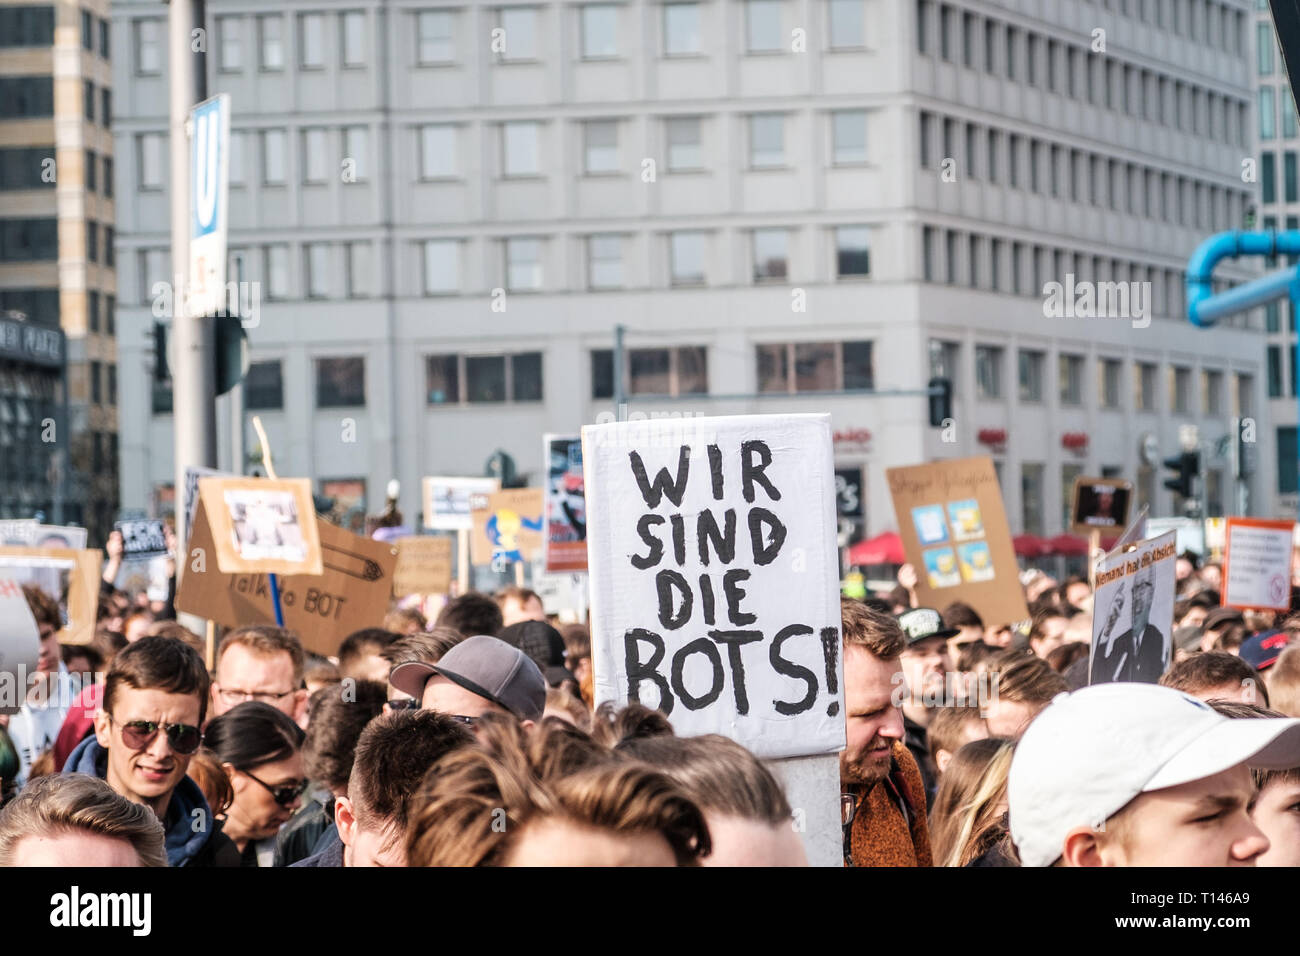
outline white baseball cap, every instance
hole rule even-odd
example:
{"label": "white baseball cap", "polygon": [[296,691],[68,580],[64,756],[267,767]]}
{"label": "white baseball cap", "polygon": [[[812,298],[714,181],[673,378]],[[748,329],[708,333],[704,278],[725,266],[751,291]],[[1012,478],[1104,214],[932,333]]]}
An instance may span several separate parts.
{"label": "white baseball cap", "polygon": [[1285,769],[1300,766],[1300,719],[1260,718],[1232,719],[1222,715],[1200,699],[1167,687],[1141,683],[1105,683],[1060,695],[1033,720],[1017,745],[1008,776],[1008,798],[1011,835],[1025,867],[1049,867],[1062,853],[1066,834],[1078,826],[1098,826],[1139,795],[1207,778],[1243,763],[1264,769]]}

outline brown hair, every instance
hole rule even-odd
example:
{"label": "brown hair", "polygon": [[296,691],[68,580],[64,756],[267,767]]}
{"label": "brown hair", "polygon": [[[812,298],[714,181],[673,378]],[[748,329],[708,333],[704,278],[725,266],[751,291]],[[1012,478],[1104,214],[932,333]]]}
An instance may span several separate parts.
{"label": "brown hair", "polygon": [[18,843],[27,836],[41,836],[72,832],[87,832],[130,842],[142,866],[163,867],[167,865],[163,827],[152,810],[118,795],[103,780],[84,774],[57,774],[31,781],[15,799],[0,812],[0,867],[12,866]]}
{"label": "brown hair", "polygon": [[987,643],[982,640],[974,640],[963,644],[959,647],[955,667],[958,672],[974,672],[980,664],[991,659],[1001,653],[1001,649]]}
{"label": "brown hair", "polygon": [[591,655],[591,641],[589,629],[585,625],[577,623],[572,623],[563,626],[559,629],[565,645],[566,663],[571,667],[577,661]]}
{"label": "brown hair", "polygon": [[496,592],[494,599],[503,613],[508,600],[515,599],[522,608],[531,600],[535,599],[542,604],[541,597],[533,590],[512,584]]}
{"label": "brown hair", "polygon": [[1090,653],[1090,648],[1088,644],[1081,641],[1068,641],[1049,652],[1045,659],[1049,666],[1058,673],[1064,674],[1070,665],[1082,658],[1088,657]]}
{"label": "brown hair", "polygon": [[612,747],[622,741],[643,737],[662,736],[672,736],[674,732],[671,723],[662,712],[638,703],[631,703],[619,709],[613,702],[607,701],[599,706],[593,716],[591,732],[596,740]]}
{"label": "brown hair", "polygon": [[1055,606],[1042,609],[1032,616],[1030,629],[1028,633],[1029,640],[1041,639],[1044,635],[1044,628],[1047,621],[1053,618],[1062,618],[1068,620],[1069,616],[1062,608]]}
{"label": "brown hair", "polygon": [[1279,711],[1290,717],[1300,717],[1300,646],[1285,648],[1271,667],[1265,672],[1264,681],[1273,706]]}
{"label": "brown hair", "polygon": [[948,628],[973,627],[984,628],[984,621],[975,609],[964,602],[954,601],[944,608],[941,615],[944,626]]}
{"label": "brown hair", "polygon": [[570,690],[574,683],[570,679],[558,687],[548,688],[546,696],[546,708],[562,711],[570,717],[574,725],[585,732],[591,730],[592,716],[585,703]]}
{"label": "brown hair", "polygon": [[[1286,719],[1287,715],[1278,711],[1250,704],[1245,704],[1232,701],[1217,701],[1210,701],[1210,705],[1216,711],[1224,716],[1235,719],[1281,718]],[[1257,791],[1261,792],[1268,786],[1276,782],[1300,784],[1300,765],[1295,767],[1282,769],[1265,769],[1252,766],[1250,770],[1253,782]]]}
{"label": "brown hair", "polygon": [[153,623],[146,631],[146,636],[155,636],[176,639],[181,641],[197,651],[201,656],[206,654],[206,643],[204,639],[186,627],[173,620],[160,620]]}
{"label": "brown hair", "polygon": [[417,632],[422,632],[428,629],[427,618],[416,608],[397,608],[388,612],[383,619],[382,626],[384,630],[394,632],[400,635],[406,635],[409,627],[414,624]]}
{"label": "brown hair", "polygon": [[327,658],[319,654],[311,653],[306,656],[303,672],[303,683],[308,685],[313,682],[325,685],[338,684],[342,679],[339,668]]}
{"label": "brown hair", "polygon": [[670,776],[700,808],[722,814],[775,826],[790,823],[792,811],[781,785],[769,770],[748,750],[737,742],[719,735],[710,734],[687,738],[662,736],[631,739],[615,746],[616,751],[654,767]]}
{"label": "brown hair", "polygon": [[468,592],[451,600],[441,609],[435,622],[437,626],[450,628],[467,636],[487,635],[496,636],[503,626],[503,618],[500,608],[494,599],[478,592]]}
{"label": "brown hair", "polygon": [[214,817],[223,815],[234,801],[233,784],[221,765],[220,758],[212,751],[203,746],[191,756],[187,774],[199,787],[208,803]]}
{"label": "brown hair", "polygon": [[936,866],[963,867],[992,847],[1006,832],[1003,823],[1004,815],[999,806],[1006,801],[1007,779],[1014,747],[1014,741],[997,738],[987,738],[968,743],[957,750],[942,777],[930,816],[930,830]]}
{"label": "brown hair", "polygon": [[350,634],[340,643],[337,654],[339,674],[343,677],[358,677],[362,675],[352,673],[352,668],[357,665],[369,654],[381,656],[384,650],[401,638],[400,634],[380,628],[366,628]]}
{"label": "brown hair", "polygon": [[286,629],[268,625],[248,625],[231,630],[222,638],[215,657],[215,664],[219,668],[220,661],[230,646],[240,644],[257,654],[265,656],[286,653],[290,656],[293,669],[293,682],[296,689],[302,685],[305,658],[302,644],[294,633]]}
{"label": "brown hair", "polygon": [[156,689],[175,694],[196,694],[199,701],[199,723],[203,723],[208,703],[210,680],[204,661],[197,651],[182,642],[170,638],[146,636],[124,648],[115,658],[107,674],[102,708],[111,716],[119,687],[125,687],[138,690]]}
{"label": "brown hair", "polygon": [[982,722],[983,718],[979,706],[953,706],[937,708],[932,711],[929,725],[927,729],[927,749],[933,758],[942,750],[954,755],[962,745],[962,737],[966,727],[973,722]]}
{"label": "brown hair", "polygon": [[1069,687],[1065,679],[1048,665],[1046,661],[1026,650],[1010,650],[999,653],[989,660],[989,673],[996,675],[995,691],[999,698],[1014,702],[1047,706],[1058,694],[1069,692]]}
{"label": "brown hair", "polygon": [[451,648],[465,639],[464,635],[454,629],[446,627],[435,627],[431,631],[414,634],[402,637],[390,644],[381,652],[381,656],[392,666],[407,662],[437,663]]}
{"label": "brown hair", "polygon": [[1247,628],[1242,622],[1229,624],[1217,633],[1212,646],[1211,651],[1230,652],[1239,649],[1244,642],[1248,633]]}
{"label": "brown hair", "polygon": [[333,792],[344,792],[348,785],[358,741],[367,724],[382,713],[387,697],[387,686],[379,682],[361,679],[348,686],[349,694],[341,684],[318,689],[309,699],[309,719],[302,753],[305,770],[310,778],[323,784]]}
{"label": "brown hair", "polygon": [[1264,706],[1270,705],[1268,689],[1256,670],[1238,656],[1220,651],[1210,651],[1192,655],[1174,664],[1158,681],[1160,685],[1183,691],[1193,696],[1229,684],[1243,686],[1248,680],[1257,691]]}
{"label": "brown hair", "polygon": [[38,627],[48,625],[56,631],[60,630],[63,626],[57,601],[35,584],[28,583],[22,585],[22,591],[33,616]]}
{"label": "brown hair", "polygon": [[895,618],[869,607],[862,602],[849,598],[841,598],[842,629],[844,645],[862,648],[881,660],[892,660],[900,656],[906,644],[905,636],[901,626]]}

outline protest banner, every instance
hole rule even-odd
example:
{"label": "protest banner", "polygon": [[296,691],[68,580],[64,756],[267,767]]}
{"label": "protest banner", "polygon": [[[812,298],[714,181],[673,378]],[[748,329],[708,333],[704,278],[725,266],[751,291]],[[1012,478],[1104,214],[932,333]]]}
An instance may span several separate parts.
{"label": "protest banner", "polygon": [[211,530],[217,567],[224,573],[256,573],[317,576],[322,574],[321,550],[310,483],[309,479],[274,479],[207,477],[199,479],[199,495]]}
{"label": "protest banner", "polygon": [[93,640],[98,606],[99,585],[102,554],[97,550],[79,550],[59,548],[35,548],[0,546],[0,577],[12,579],[19,584],[35,584],[58,604],[64,626],[58,632],[59,642],[65,644],[88,644]]}
{"label": "protest banner", "polygon": [[1090,675],[1089,683],[1119,681],[1156,682],[1168,667],[1172,652],[1171,642],[1177,549],[1175,531],[1169,531],[1159,536],[1142,541],[1131,551],[1107,555],[1096,565]]}
{"label": "protest banner", "polygon": [[117,521],[113,528],[121,533],[123,541],[123,561],[143,561],[159,555],[166,555],[169,551],[167,543],[164,520],[159,519]]}
{"label": "protest banner", "polygon": [[240,477],[235,474],[205,467],[191,466],[186,468],[185,480],[186,484],[183,502],[183,513],[185,517],[185,529],[192,528],[199,498],[199,482],[202,478],[213,477]]}
{"label": "protest banner", "polygon": [[1076,533],[1083,534],[1114,532],[1127,526],[1133,487],[1130,482],[1118,479],[1079,477],[1074,482],[1071,529]]}
{"label": "protest banner", "polygon": [[680,735],[718,733],[733,738],[766,759],[833,753],[845,747],[834,475],[829,415],[771,415],[612,423],[583,427],[592,604],[592,645],[596,702],[637,701],[664,711]]}
{"label": "protest banner", "polygon": [[581,440],[580,436],[562,436],[549,434],[544,437],[544,451],[548,465],[545,504],[544,568],[548,573],[587,571],[586,514]]}
{"label": "protest banner", "polygon": [[917,571],[916,593],[920,606],[943,607],[957,600],[971,605],[988,624],[1009,624],[1029,618],[996,472],[989,457],[975,457],[886,470],[899,531],[907,558]]}
{"label": "protest banner", "polygon": [[[296,632],[307,650],[333,656],[343,638],[359,629],[376,626],[388,609],[396,560],[396,547],[357,535],[315,518],[312,512],[322,564],[323,574],[282,576],[278,579],[285,627]],[[204,505],[200,500],[185,559],[185,573],[180,578],[176,599],[177,609],[231,627],[256,623],[274,624],[275,620],[268,575],[256,573],[223,573],[212,559],[216,548]]]}
{"label": "protest banner", "polygon": [[470,496],[476,494],[485,495],[499,490],[500,484],[498,478],[474,477],[425,477],[422,484],[423,498],[423,525],[430,530],[446,530],[469,531],[472,527]]}
{"label": "protest banner", "polygon": [[1226,521],[1222,595],[1221,606],[1250,609],[1289,610],[1291,595],[1290,579],[1292,560],[1292,544],[1295,522],[1291,521],[1228,517]]}
{"label": "protest banner", "polygon": [[88,532],[85,528],[74,526],[37,525],[31,546],[39,547],[62,548],[77,550],[84,550],[87,544]]}
{"label": "protest banner", "polygon": [[406,536],[393,541],[397,551],[393,582],[393,594],[398,597],[414,594],[422,595],[445,594],[449,591],[452,578],[452,538],[443,536]]}
{"label": "protest banner", "polygon": [[26,698],[29,677],[36,673],[40,649],[39,631],[19,582],[9,577],[0,577],[0,715],[12,715],[20,710]]}
{"label": "protest banner", "polygon": [[543,541],[543,491],[539,488],[525,489],[508,489],[471,497],[471,516],[473,523],[471,538],[471,556],[474,564],[498,564],[503,561],[520,563],[530,561],[542,553]]}

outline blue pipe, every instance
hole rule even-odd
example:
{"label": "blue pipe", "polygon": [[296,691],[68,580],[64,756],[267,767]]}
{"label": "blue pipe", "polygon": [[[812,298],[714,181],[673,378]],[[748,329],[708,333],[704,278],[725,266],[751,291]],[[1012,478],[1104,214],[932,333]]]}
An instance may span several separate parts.
{"label": "blue pipe", "polygon": [[[1269,284],[1267,288],[1273,293],[1271,298],[1257,298],[1264,293],[1259,281],[1214,296],[1211,283],[1213,271],[1221,260],[1246,255],[1273,257],[1280,255],[1300,255],[1300,231],[1266,232],[1232,230],[1215,234],[1200,244],[1189,259],[1186,277],[1188,316],[1191,322],[1198,327],[1211,327],[1219,317],[1287,296],[1290,284]],[[1281,283],[1280,274],[1265,278]],[[1286,271],[1295,279],[1297,270],[1293,268]],[[1227,307],[1235,303],[1235,308]]]}

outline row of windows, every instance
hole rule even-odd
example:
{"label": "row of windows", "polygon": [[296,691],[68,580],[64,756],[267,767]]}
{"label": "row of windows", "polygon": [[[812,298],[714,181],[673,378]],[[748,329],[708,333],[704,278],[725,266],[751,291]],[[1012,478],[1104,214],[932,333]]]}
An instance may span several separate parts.
{"label": "row of windows", "polygon": [[[1057,39],[930,0],[917,0],[917,44],[921,54],[938,54],[940,59],[983,71],[1113,111],[1228,144],[1245,146],[1247,103],[1155,71],[1122,63],[1107,53],[1093,53],[1089,46]],[[1244,15],[1222,7],[1224,20],[1235,17],[1238,30],[1244,27]],[[1220,41],[1237,37],[1237,28],[1227,33],[1214,32]]]}
{"label": "row of windows", "polygon": [[110,226],[103,226],[88,220],[86,224],[86,256],[89,263],[101,263],[109,268],[115,265],[114,236],[114,229]]}
{"label": "row of windows", "polygon": [[33,47],[53,46],[54,38],[55,14],[53,6],[2,6],[0,10],[0,48]]}
{"label": "row of windows", "polygon": [[0,289],[0,312],[15,311],[23,313],[30,323],[51,327],[60,326],[60,294],[58,289]]}
{"label": "row of windows", "polygon": [[1263,152],[1260,159],[1259,177],[1261,202],[1267,204],[1276,203],[1280,200],[1289,203],[1300,201],[1300,185],[1297,172],[1297,153],[1291,150],[1283,152],[1283,191],[1279,198],[1277,167],[1277,154],[1270,151]]}
{"label": "row of windows", "polygon": [[1280,94],[1274,86],[1262,85],[1257,90],[1258,103],[1259,139],[1264,140],[1271,140],[1279,135],[1278,118],[1278,107],[1280,103],[1281,119],[1280,134],[1282,139],[1291,139],[1297,136],[1298,117],[1294,96],[1289,86],[1283,87]]}
{"label": "row of windows", "polygon": [[102,332],[109,336],[115,335],[115,297],[107,294],[102,295],[94,291],[88,291],[88,297],[87,320],[89,331],[93,333]]}
{"label": "row of windows", "polygon": [[923,169],[943,171],[942,163],[951,158],[965,177],[1075,202],[1085,202],[1132,215],[1204,230],[1241,224],[1249,194],[1184,176],[1019,134],[1009,133],[926,111],[920,111],[920,159]]}
{"label": "row of windows", "polygon": [[96,96],[97,87],[91,80],[83,80],[83,112],[85,119],[89,122],[95,122],[97,107],[99,124],[106,129],[110,127],[112,114],[112,99],[111,90],[107,87],[98,88],[98,100]]}
{"label": "row of windows", "polygon": [[57,235],[57,218],[41,218],[37,219],[0,219],[0,261],[7,262],[57,260],[58,256]]}
{"label": "row of windows", "polygon": [[117,406],[117,369],[116,364],[91,360],[88,366],[90,389],[90,404]]}
{"label": "row of windows", "polygon": [[97,37],[100,55],[106,60],[110,60],[110,25],[108,20],[96,17],[89,11],[81,10],[81,37],[82,49],[94,53]]}
{"label": "row of windows", "polygon": [[52,147],[17,148],[0,148],[0,191],[55,188],[57,178],[53,175],[54,165],[54,151]]}
{"label": "row of windows", "polygon": [[0,119],[35,118],[46,118],[54,116],[53,76],[0,76]]}

